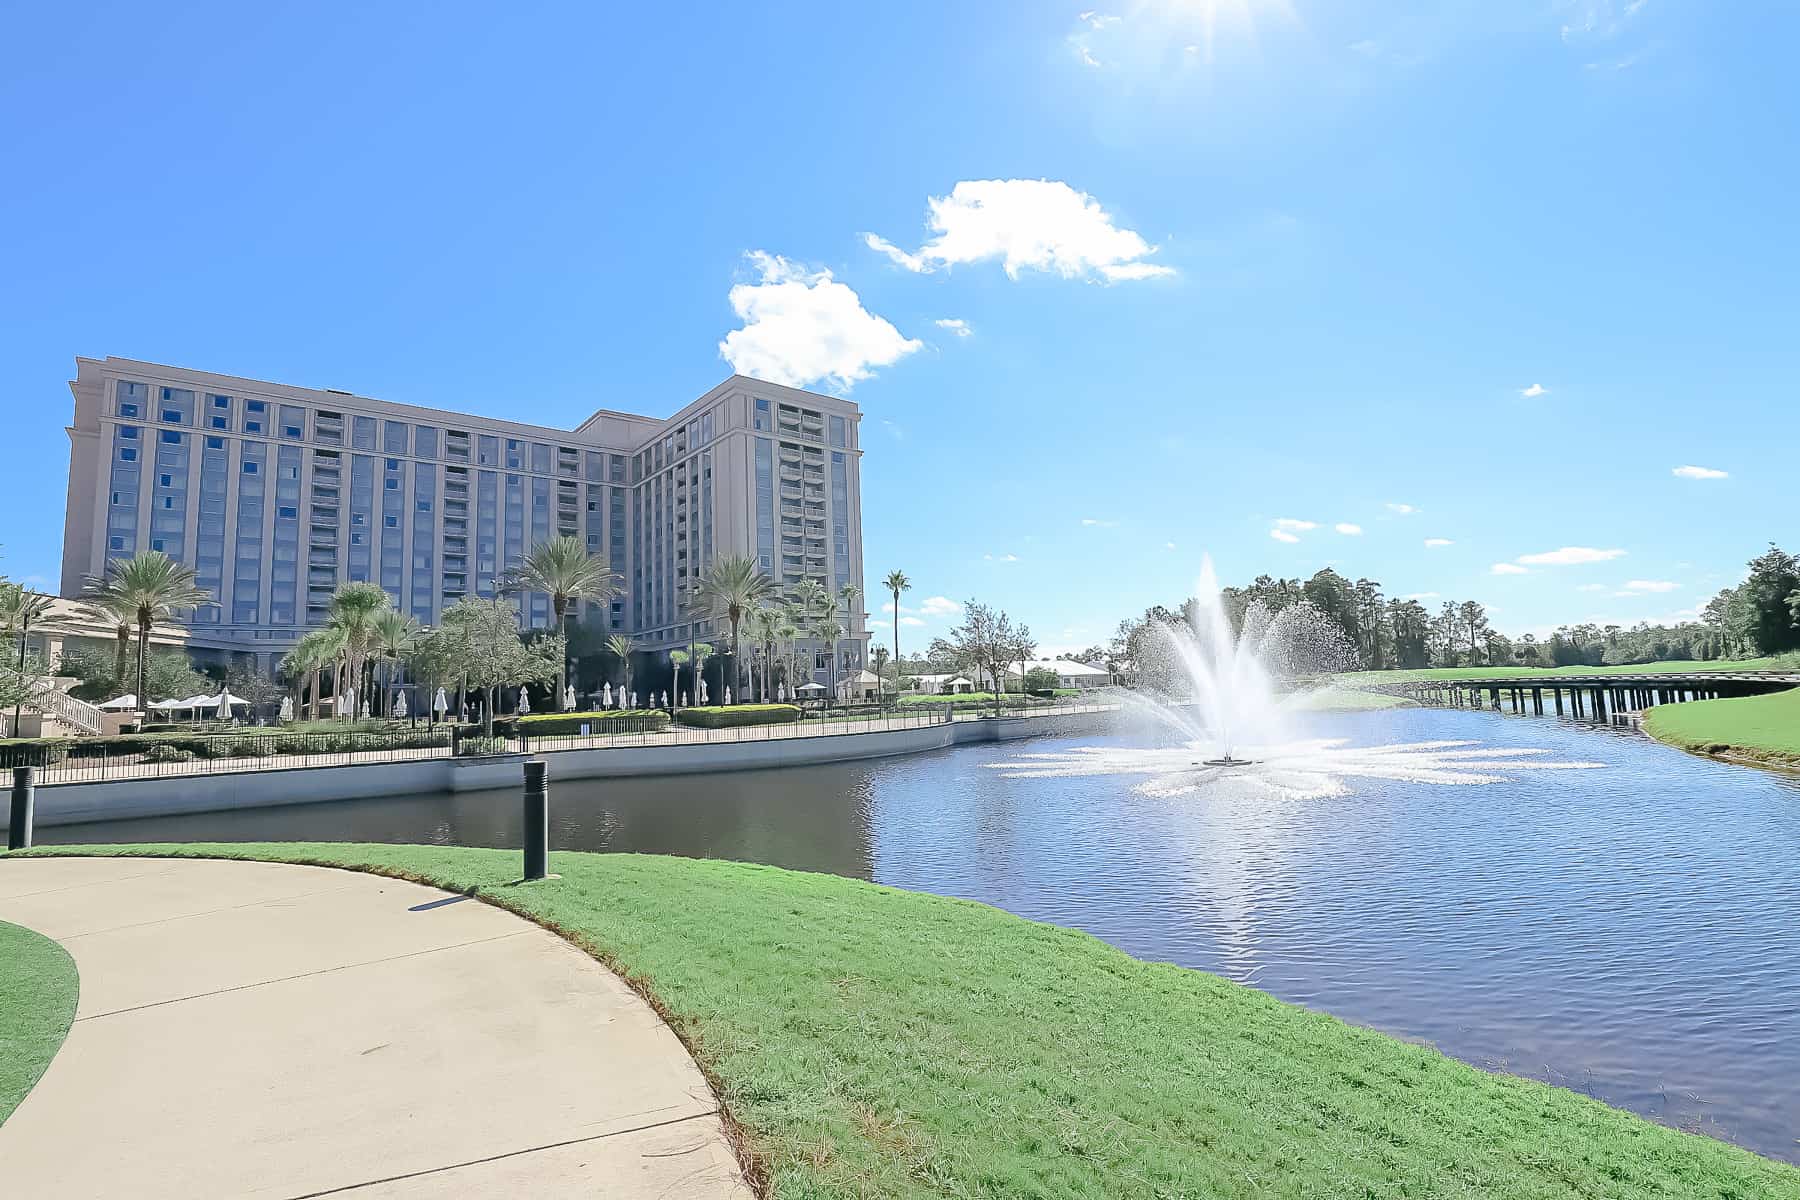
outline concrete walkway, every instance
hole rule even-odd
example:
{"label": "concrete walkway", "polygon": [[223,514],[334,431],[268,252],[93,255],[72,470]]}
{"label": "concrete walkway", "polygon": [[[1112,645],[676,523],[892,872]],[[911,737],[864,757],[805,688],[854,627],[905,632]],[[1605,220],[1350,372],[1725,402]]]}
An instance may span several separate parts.
{"label": "concrete walkway", "polygon": [[555,935],[480,901],[360,873],[277,864],[141,859],[17,859],[0,862],[0,919],[41,931],[67,947],[80,972],[80,1005],[68,1038],[41,1081],[0,1131],[0,1194],[23,1197],[348,1197],[390,1200],[459,1196],[749,1197],[707,1084],[673,1033],[615,975]]}

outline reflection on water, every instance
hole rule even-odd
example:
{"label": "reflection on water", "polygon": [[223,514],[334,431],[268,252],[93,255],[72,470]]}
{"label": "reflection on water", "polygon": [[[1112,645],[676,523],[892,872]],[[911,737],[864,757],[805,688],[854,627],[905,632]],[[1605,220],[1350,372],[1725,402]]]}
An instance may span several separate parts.
{"label": "reflection on water", "polygon": [[[1143,737],[1046,739],[861,763],[703,776],[551,784],[556,847],[722,856],[835,873],[993,903],[1028,917],[1083,928],[1138,956],[1207,969],[1357,1022],[1432,1043],[1472,1062],[1562,1084],[1649,1115],[1794,1160],[1800,1153],[1800,900],[1800,782],[1764,772],[1701,761],[1612,730],[1454,709],[1314,718],[1309,734],[1363,745],[1474,739],[1492,748],[1545,748],[1560,760],[1602,763],[1603,770],[1529,772],[1483,787],[1450,787],[1414,780],[1350,778],[1338,797],[1284,800],[1230,788],[1173,796],[1140,794],[1141,776],[1014,778],[994,764],[1091,745],[1143,744]],[[42,830],[42,840],[381,840],[517,846],[518,797],[508,792],[398,798]]]}

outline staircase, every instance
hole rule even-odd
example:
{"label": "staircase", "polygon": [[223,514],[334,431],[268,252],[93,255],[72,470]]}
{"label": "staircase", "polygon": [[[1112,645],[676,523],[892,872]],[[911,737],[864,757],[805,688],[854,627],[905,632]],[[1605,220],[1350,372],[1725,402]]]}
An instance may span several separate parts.
{"label": "staircase", "polygon": [[97,736],[103,733],[102,711],[95,705],[76,698],[51,686],[47,686],[24,704],[33,709],[56,721],[70,733],[79,736]]}

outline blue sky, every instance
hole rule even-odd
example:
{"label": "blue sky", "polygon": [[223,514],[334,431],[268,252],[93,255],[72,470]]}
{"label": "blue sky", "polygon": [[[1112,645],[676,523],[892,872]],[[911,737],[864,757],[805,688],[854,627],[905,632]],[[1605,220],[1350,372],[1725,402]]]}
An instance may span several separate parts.
{"label": "blue sky", "polygon": [[[1791,55],[1800,15],[1791,5],[1656,1],[1411,4],[1201,0],[1066,8],[1045,4],[778,5],[668,11],[591,6],[380,6],[15,6],[0,44],[0,392],[8,419],[0,570],[56,580],[73,356],[114,354],[567,426],[601,406],[669,413],[741,365],[849,395],[864,407],[865,553],[871,587],[895,565],[915,579],[909,610],[978,596],[1028,620],[1049,652],[1099,641],[1120,616],[1188,594],[1205,550],[1227,580],[1335,568],[1407,594],[1482,599],[1509,633],[1583,619],[1664,618],[1696,607],[1771,538],[1795,545],[1799,239]],[[945,627],[952,605],[907,613],[912,645]]]}

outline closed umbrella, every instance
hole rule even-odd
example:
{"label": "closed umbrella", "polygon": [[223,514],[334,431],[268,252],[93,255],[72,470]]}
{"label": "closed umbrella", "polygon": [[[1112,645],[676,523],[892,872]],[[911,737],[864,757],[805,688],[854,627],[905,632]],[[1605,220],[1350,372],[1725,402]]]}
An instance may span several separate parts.
{"label": "closed umbrella", "polygon": [[408,707],[407,694],[402,690],[396,698],[393,710],[393,715],[397,718],[405,718],[408,714]]}
{"label": "closed umbrella", "polygon": [[518,715],[526,715],[531,712],[531,708],[527,689],[521,687],[518,698],[517,711]]}

